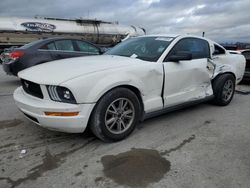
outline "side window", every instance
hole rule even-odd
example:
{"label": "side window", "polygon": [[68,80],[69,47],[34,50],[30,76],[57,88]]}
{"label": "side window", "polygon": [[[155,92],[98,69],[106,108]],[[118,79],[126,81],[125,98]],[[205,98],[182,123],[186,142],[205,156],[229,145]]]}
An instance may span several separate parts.
{"label": "side window", "polygon": [[214,46],[214,50],[213,55],[220,55],[225,54],[225,50],[219,46],[215,44]]}
{"label": "side window", "polygon": [[54,42],[51,42],[41,47],[40,49],[49,50],[56,50],[56,48]]}
{"label": "side window", "polygon": [[210,58],[210,51],[208,42],[204,40],[195,38],[187,38],[181,40],[175,45],[171,51],[168,56],[180,54],[178,53],[191,53],[192,55],[192,59]]}
{"label": "side window", "polygon": [[52,42],[47,45],[47,46],[49,50],[56,50],[55,44],[56,43]]}
{"label": "side window", "polygon": [[57,40],[59,41],[55,41],[55,45],[57,50],[66,51],[74,51],[74,49],[73,44],[71,40]]}
{"label": "side window", "polygon": [[80,52],[84,52],[94,54],[99,54],[99,49],[95,47],[88,43],[82,41],[78,41],[77,39],[76,43]]}

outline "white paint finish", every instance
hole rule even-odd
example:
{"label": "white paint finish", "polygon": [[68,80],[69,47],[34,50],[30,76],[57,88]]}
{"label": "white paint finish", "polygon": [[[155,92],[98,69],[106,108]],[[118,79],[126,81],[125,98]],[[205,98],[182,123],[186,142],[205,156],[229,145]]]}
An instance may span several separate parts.
{"label": "white paint finish", "polygon": [[[22,71],[18,73],[19,77],[24,78],[28,80],[32,80],[33,82],[41,84],[54,85],[58,85],[66,81],[82,76],[87,76],[96,72],[100,73],[106,70],[110,70],[120,68],[130,67],[132,65],[136,64],[141,64],[144,62],[138,59],[137,59],[115,56],[104,55],[100,56],[91,56],[72,58],[59,60],[31,67]],[[46,76],[43,74],[46,73]],[[103,77],[99,77],[99,79]]]}
{"label": "white paint finish", "polygon": [[[107,92],[111,89],[120,86],[131,86],[138,89],[140,93],[144,107],[145,112],[152,112],[163,108],[162,91],[164,74],[165,76],[164,97],[165,107],[167,107],[182,103],[204,98],[213,94],[211,84],[211,80],[221,73],[230,72],[236,76],[237,83],[241,80],[244,72],[245,60],[242,55],[234,55],[227,53],[219,58],[212,56],[214,43],[208,39],[211,55],[211,59],[200,59],[176,63],[174,62],[163,62],[164,58],[178,41],[186,37],[195,37],[189,35],[177,36],[161,56],[157,62],[149,62],[129,57],[107,56],[109,55],[74,58],[61,60],[45,64],[39,65],[23,71],[19,73],[19,77],[44,85],[58,85],[66,87],[71,90],[76,99],[76,101],[82,105],[88,105],[87,109],[81,111],[84,117],[82,121],[86,122],[80,125],[85,129],[91,111],[95,103]],[[46,101],[47,107],[53,109],[56,102],[50,100],[43,87],[43,91],[47,97],[43,100],[34,101],[31,97],[25,98],[25,95],[19,95],[17,106],[23,110],[27,110],[31,113],[35,113],[39,107],[44,105],[42,101]],[[45,117],[40,117],[42,122],[44,118],[47,127],[50,126],[54,128],[60,129],[58,121],[63,124],[62,119],[55,119],[55,121],[47,121]],[[68,110],[60,104],[60,110]],[[65,131],[65,127],[62,127],[61,131]],[[14,96],[17,101],[17,97],[15,92]],[[205,40],[205,38],[197,37]]]}

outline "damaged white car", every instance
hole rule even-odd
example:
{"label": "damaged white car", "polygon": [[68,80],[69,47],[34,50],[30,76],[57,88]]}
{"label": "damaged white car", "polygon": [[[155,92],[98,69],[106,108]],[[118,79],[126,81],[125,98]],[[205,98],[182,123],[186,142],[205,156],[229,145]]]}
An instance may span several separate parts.
{"label": "damaged white car", "polygon": [[223,106],[229,104],[233,97],[236,84],[240,82],[243,76],[245,67],[245,60],[243,56],[238,54],[230,54],[218,44],[205,38],[187,35],[153,35],[128,39],[101,56],[97,56],[74,58],[55,61],[51,63],[39,65],[20,72],[18,76],[21,78],[22,84],[14,93],[14,98],[18,107],[25,115],[29,119],[39,125],[52,130],[75,133],[83,132],[88,125],[95,135],[105,141],[117,141],[125,138],[133,131],[138,121],[186,106],[210,100],[215,104]]}

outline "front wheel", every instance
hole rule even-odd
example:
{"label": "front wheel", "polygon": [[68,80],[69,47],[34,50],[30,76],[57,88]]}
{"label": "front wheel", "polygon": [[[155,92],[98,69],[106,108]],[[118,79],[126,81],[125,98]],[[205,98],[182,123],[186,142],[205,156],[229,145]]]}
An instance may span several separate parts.
{"label": "front wheel", "polygon": [[228,105],[231,101],[234,95],[235,89],[235,78],[233,75],[229,74],[224,74],[217,76],[213,82],[213,87],[214,97],[215,97],[213,101],[215,105],[224,106]]}
{"label": "front wheel", "polygon": [[140,105],[139,101],[137,97],[131,90],[124,88],[117,88],[112,90],[103,96],[98,102],[91,116],[90,123],[90,127],[93,133],[99,138],[104,141],[118,141],[123,139],[129,135],[134,129],[139,119],[140,109]]}

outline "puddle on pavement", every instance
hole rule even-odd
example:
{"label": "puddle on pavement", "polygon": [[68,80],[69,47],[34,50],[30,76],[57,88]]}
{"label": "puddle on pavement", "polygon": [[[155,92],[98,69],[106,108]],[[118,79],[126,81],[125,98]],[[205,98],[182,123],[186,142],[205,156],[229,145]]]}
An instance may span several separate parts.
{"label": "puddle on pavement", "polygon": [[121,185],[133,187],[144,187],[151,183],[154,183],[160,181],[166,173],[170,170],[171,164],[170,162],[161,156],[157,150],[143,149],[130,149],[132,150],[116,155],[111,155],[103,156],[101,159],[104,168],[103,171],[106,177],[110,178],[118,184]]}
{"label": "puddle on pavement", "polygon": [[0,129],[9,128],[14,127],[22,123],[24,121],[22,121],[18,119],[13,119],[15,120],[8,120],[0,121]]}

